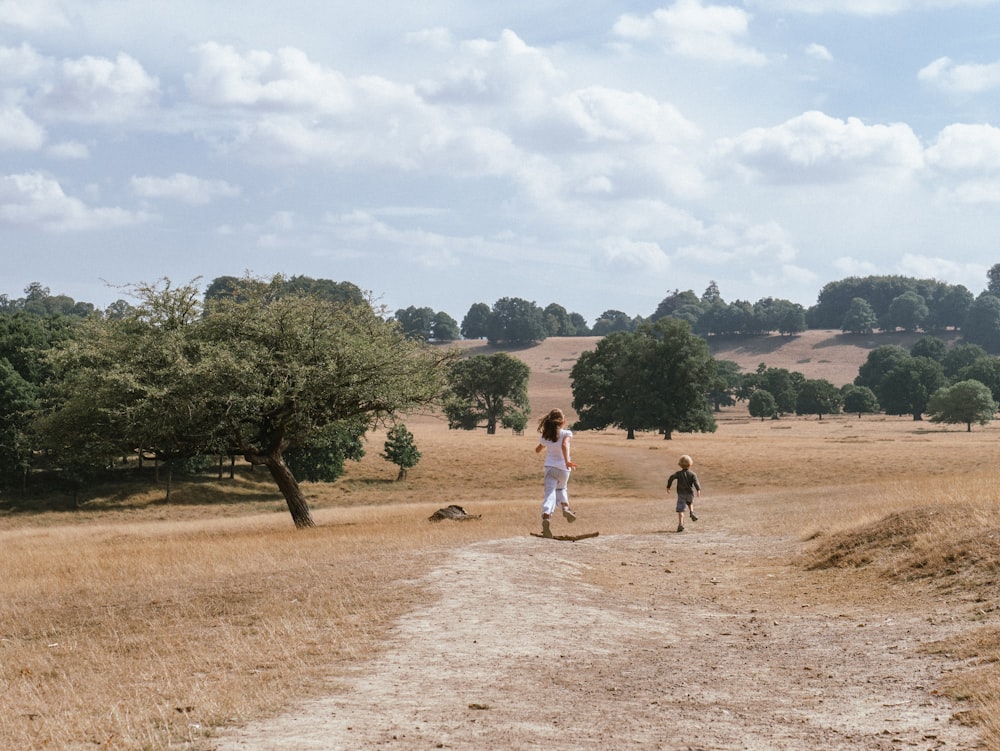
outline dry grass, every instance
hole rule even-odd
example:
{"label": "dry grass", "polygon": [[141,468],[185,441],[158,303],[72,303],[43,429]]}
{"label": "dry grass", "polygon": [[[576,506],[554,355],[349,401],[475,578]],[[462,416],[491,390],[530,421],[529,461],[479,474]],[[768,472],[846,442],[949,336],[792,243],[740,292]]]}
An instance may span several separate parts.
{"label": "dry grass", "polygon": [[[92,497],[84,511],[0,516],[0,688],[0,747],[14,749],[124,749],[207,748],[213,728],[280,711],[306,696],[323,694],[358,661],[374,653],[392,620],[422,600],[418,577],[451,548],[475,540],[524,535],[537,524],[539,473],[534,434],[488,436],[447,430],[437,418],[417,417],[407,422],[424,457],[405,483],[394,483],[396,468],[378,457],[383,435],[371,435],[367,457],[335,485],[307,486],[318,528],[297,532],[267,477],[242,470],[236,480],[207,480],[175,486],[170,506],[162,503],[162,487],[123,496]],[[680,435],[668,442],[649,434],[628,442],[617,432],[579,434],[573,456],[581,465],[570,486],[574,502],[593,526],[610,535],[662,530],[672,517],[662,484],[681,453],[692,454],[705,488],[701,511],[713,524],[751,535],[757,530],[803,539],[803,567],[829,572],[829,598],[856,599],[858,576],[898,595],[900,603],[938,602],[953,610],[957,638],[929,648],[945,651],[966,667],[940,689],[969,702],[968,720],[983,727],[993,748],[1000,748],[1000,695],[995,608],[1000,547],[1000,481],[994,476],[1000,455],[1000,425],[964,432],[896,418],[749,420],[738,410],[723,415],[715,435]],[[532,393],[540,408],[567,404],[568,355],[552,351],[532,367],[550,371]],[[483,516],[479,521],[430,523],[427,516],[451,502]]]}

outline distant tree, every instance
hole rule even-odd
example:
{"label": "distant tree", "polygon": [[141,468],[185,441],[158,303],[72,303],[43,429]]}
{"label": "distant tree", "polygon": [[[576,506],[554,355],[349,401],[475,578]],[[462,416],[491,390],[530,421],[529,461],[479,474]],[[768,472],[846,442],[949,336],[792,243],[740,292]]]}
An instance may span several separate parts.
{"label": "distant tree", "polygon": [[701,297],[701,302],[705,305],[712,305],[718,302],[723,302],[719,287],[715,281],[711,280],[703,293]]}
{"label": "distant tree", "polygon": [[742,368],[737,362],[729,360],[716,360],[716,374],[712,380],[708,394],[708,398],[713,407],[715,412],[719,412],[723,406],[732,406],[736,404],[735,395],[740,385]]}
{"label": "distant tree", "polygon": [[955,380],[959,381],[972,380],[978,381],[988,387],[994,399],[1000,402],[1000,358],[989,356],[984,356],[961,368],[958,372]]}
{"label": "distant tree", "polygon": [[396,480],[401,481],[406,479],[408,469],[413,468],[419,461],[422,456],[416,446],[413,434],[406,428],[405,424],[399,423],[389,428],[384,446],[382,457],[398,466],[399,470]]}
{"label": "distant tree", "polygon": [[431,331],[433,340],[439,342],[448,342],[455,341],[461,338],[460,328],[456,320],[445,312],[441,311],[434,314]]}
{"label": "distant tree", "polygon": [[133,307],[125,300],[119,299],[105,307],[104,316],[108,318],[116,319],[120,320],[125,318],[134,313]]}
{"label": "distant tree", "polygon": [[936,330],[957,329],[962,327],[974,300],[974,295],[965,287],[960,284],[950,288],[938,299],[934,301],[930,308],[929,325]]}
{"label": "distant tree", "polygon": [[991,357],[980,345],[964,343],[958,343],[947,352],[942,359],[942,363],[946,377],[952,380],[964,380],[958,376],[962,369],[981,359]]}
{"label": "distant tree", "polygon": [[544,309],[545,323],[548,335],[562,337],[573,336],[577,335],[576,328],[568,313],[564,307],[555,303],[551,303]]}
{"label": "distant tree", "polygon": [[646,373],[638,366],[642,342],[633,333],[619,331],[603,336],[593,350],[582,352],[570,372],[573,396],[573,405],[580,416],[574,428],[579,430],[598,429],[613,426],[626,431],[626,439],[633,440],[637,429],[649,429],[648,421],[650,405],[644,401],[650,395],[646,383]]}
{"label": "distant tree", "polygon": [[876,393],[878,399],[886,413],[900,415],[910,413],[915,421],[921,420],[931,394],[948,384],[942,366],[937,362],[925,357],[911,357],[907,356],[892,367],[882,380]]}
{"label": "distant tree", "polygon": [[674,316],[683,309],[695,307],[700,311],[701,305],[701,301],[693,291],[689,290],[682,292],[676,289],[660,302],[655,312],[650,316],[650,320],[654,322],[664,317],[670,316]]}
{"label": "distant tree", "polygon": [[760,363],[754,373],[743,374],[743,384],[741,388],[741,393],[746,399],[756,390],[761,389],[769,392],[774,399],[779,414],[789,414],[794,412],[799,389],[805,378],[801,373],[781,368],[768,367],[765,363]]}
{"label": "distant tree", "polygon": [[400,325],[402,331],[408,338],[420,341],[426,341],[430,339],[435,315],[432,309],[428,307],[416,307],[412,305],[405,309],[398,309],[395,313],[395,319]]}
{"label": "distant tree", "polygon": [[975,380],[965,380],[940,389],[931,396],[927,409],[932,422],[941,423],[964,423],[967,427],[967,432],[971,432],[972,423],[984,425],[993,419],[998,407],[988,387]]}
{"label": "distant tree", "polygon": [[365,456],[363,440],[368,425],[358,420],[347,420],[331,424],[317,431],[307,444],[290,447],[283,453],[285,463],[297,480],[313,482],[334,482],[343,475],[346,460],[359,461]]}
{"label": "distant tree", "polygon": [[585,318],[580,314],[576,312],[569,313],[570,321],[574,328],[576,336],[586,336],[591,333]]}
{"label": "distant tree", "polygon": [[991,294],[1000,297],[1000,262],[991,266],[987,273],[988,281],[987,291]]}
{"label": "distant tree", "polygon": [[531,344],[542,341],[547,337],[544,311],[533,302],[518,298],[505,297],[495,302],[489,320],[487,338],[492,345],[504,344],[516,346]]}
{"label": "distant tree", "polygon": [[816,414],[821,421],[824,414],[840,414],[841,397],[839,389],[826,379],[807,379],[800,386],[796,400],[796,414],[802,415],[809,414]]}
{"label": "distant tree", "polygon": [[847,413],[858,414],[859,420],[863,414],[869,413],[875,413],[879,411],[879,406],[877,398],[872,390],[865,386],[859,386],[849,385],[843,393],[843,410]]}
{"label": "distant tree", "polygon": [[296,527],[314,526],[305,497],[284,456],[290,449],[311,447],[337,426],[371,426],[398,413],[438,403],[444,386],[444,372],[453,357],[407,339],[369,305],[336,302],[302,293],[287,293],[281,279],[246,281],[238,295],[199,305],[195,286],[141,285],[135,289],[140,301],[135,316],[124,321],[89,318],[69,346],[52,351],[57,377],[45,411],[35,423],[49,450],[73,463],[82,456],[92,465],[142,447],[168,457],[188,457],[234,450],[252,464],[265,466],[284,498]]}
{"label": "distant tree", "polygon": [[7,486],[19,486],[24,490],[31,465],[33,443],[28,432],[31,414],[36,406],[37,393],[35,386],[24,379],[6,358],[0,357],[0,484]]}
{"label": "distant tree", "polygon": [[929,315],[929,310],[923,297],[913,291],[907,291],[893,299],[888,310],[879,320],[879,327],[886,331],[892,331],[898,328],[908,331],[917,331],[923,324]]}
{"label": "distant tree", "polygon": [[773,396],[768,391],[761,389],[757,389],[750,397],[748,401],[748,408],[749,414],[753,417],[759,417],[762,421],[766,418],[775,418],[779,412],[777,404]]}
{"label": "distant tree", "polygon": [[581,425],[588,428],[601,428],[613,424],[629,431],[631,436],[634,430],[660,430],[668,441],[674,432],[714,432],[716,425],[705,396],[711,386],[716,366],[703,339],[693,334],[685,322],[670,318],[662,318],[654,323],[644,322],[633,332],[617,332],[602,340],[594,352],[580,357],[571,371],[574,407],[581,416]]}
{"label": "distant tree", "polygon": [[854,380],[855,385],[869,387],[881,401],[880,391],[882,381],[887,373],[900,362],[908,360],[911,356],[905,349],[897,345],[880,345],[869,352],[865,361],[859,368],[858,374]]}
{"label": "distant tree", "polygon": [[981,345],[989,353],[1000,353],[1000,297],[985,292],[975,300],[970,309],[962,328],[963,337],[966,343]]}
{"label": "distant tree", "polygon": [[530,409],[527,391],[530,367],[522,361],[506,353],[501,352],[491,355],[478,355],[454,362],[449,371],[448,380],[451,392],[446,404],[446,413],[451,427],[470,429],[485,421],[487,434],[495,434],[499,424],[517,414],[526,412]]}
{"label": "distant tree", "polygon": [[635,327],[632,319],[624,312],[617,310],[606,310],[596,319],[592,331],[595,336],[605,336],[612,333],[632,331]]}
{"label": "distant tree", "polygon": [[931,336],[925,336],[917,340],[910,349],[911,356],[922,356],[927,357],[938,362],[943,362],[944,358],[947,353],[947,345],[945,341],[937,337]]}
{"label": "distant tree", "polygon": [[489,324],[492,312],[489,306],[484,303],[476,303],[471,306],[462,322],[460,331],[462,336],[466,339],[476,339],[487,338],[489,331]]}
{"label": "distant tree", "polygon": [[876,314],[869,303],[862,298],[854,297],[839,328],[845,333],[871,335],[878,323]]}

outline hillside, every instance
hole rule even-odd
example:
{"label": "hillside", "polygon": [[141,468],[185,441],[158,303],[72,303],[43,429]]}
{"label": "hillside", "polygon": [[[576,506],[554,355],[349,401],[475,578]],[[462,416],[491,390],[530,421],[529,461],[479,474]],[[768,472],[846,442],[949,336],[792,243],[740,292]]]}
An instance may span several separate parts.
{"label": "hillside", "polygon": [[[909,349],[923,334],[904,333],[876,334],[869,336],[844,334],[837,330],[809,330],[795,336],[785,337],[777,335],[735,339],[712,339],[709,352],[717,359],[735,361],[747,372],[755,370],[759,364],[800,372],[808,378],[823,378],[838,386],[852,382],[872,349],[891,343]],[[534,346],[516,349],[493,347],[481,340],[461,341],[456,344],[470,355],[508,351],[531,367],[530,393],[533,413],[539,413],[555,406],[568,410],[571,394],[569,374],[580,354],[595,347],[601,337],[551,337]],[[953,331],[941,336],[951,346],[960,336]]]}

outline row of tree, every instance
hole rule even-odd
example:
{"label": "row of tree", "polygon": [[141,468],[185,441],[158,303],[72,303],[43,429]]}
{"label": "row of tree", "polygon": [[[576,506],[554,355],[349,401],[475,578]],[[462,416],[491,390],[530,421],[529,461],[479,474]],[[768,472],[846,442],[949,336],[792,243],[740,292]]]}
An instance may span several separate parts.
{"label": "row of tree", "polygon": [[[29,478],[58,478],[74,487],[110,476],[122,457],[148,457],[159,462],[183,463],[210,457],[237,456],[268,471],[284,497],[296,527],[313,525],[299,479],[332,479],[341,473],[344,461],[362,456],[362,439],[375,425],[393,425],[401,414],[438,404],[445,388],[447,368],[459,355],[406,338],[395,323],[365,301],[304,291],[280,276],[270,280],[246,278],[220,294],[203,297],[195,285],[138,285],[131,291],[139,302],[121,316],[43,317],[22,312],[0,317],[0,439],[0,472],[8,488],[16,484],[24,490]],[[404,434],[396,434],[386,453],[407,462]]]}

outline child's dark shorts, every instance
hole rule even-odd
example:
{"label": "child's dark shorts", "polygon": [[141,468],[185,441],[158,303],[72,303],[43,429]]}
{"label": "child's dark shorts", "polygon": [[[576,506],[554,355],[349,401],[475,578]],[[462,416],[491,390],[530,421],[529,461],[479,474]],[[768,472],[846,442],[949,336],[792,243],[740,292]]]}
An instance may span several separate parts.
{"label": "child's dark shorts", "polygon": [[684,512],[689,504],[693,503],[694,499],[694,493],[678,493],[675,511],[679,513]]}

